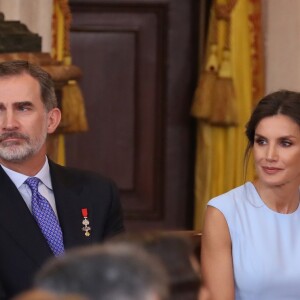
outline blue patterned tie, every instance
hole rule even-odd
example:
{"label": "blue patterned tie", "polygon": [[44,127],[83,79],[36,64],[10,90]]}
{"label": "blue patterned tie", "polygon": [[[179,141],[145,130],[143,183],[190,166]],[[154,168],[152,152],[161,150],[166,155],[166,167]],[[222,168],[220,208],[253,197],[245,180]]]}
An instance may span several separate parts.
{"label": "blue patterned tie", "polygon": [[57,218],[52,208],[47,199],[42,196],[38,191],[38,186],[40,182],[40,179],[36,177],[30,177],[24,182],[30,187],[32,194],[32,203],[31,201],[32,208],[32,213],[50,247],[55,256],[60,255],[64,253],[63,237],[61,229]]}

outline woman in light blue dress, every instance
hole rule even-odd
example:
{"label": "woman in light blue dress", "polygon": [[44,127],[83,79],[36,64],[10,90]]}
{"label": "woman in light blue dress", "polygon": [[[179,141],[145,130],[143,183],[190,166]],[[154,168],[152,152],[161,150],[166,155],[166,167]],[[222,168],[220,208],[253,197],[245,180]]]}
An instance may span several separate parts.
{"label": "woman in light blue dress", "polygon": [[201,254],[201,263],[205,289],[209,290],[212,300],[285,300],[300,299],[300,208],[299,204],[300,164],[300,93],[282,90],[268,95],[261,100],[254,110],[246,127],[246,134],[249,141],[245,156],[247,158],[252,150],[258,179],[253,182],[249,182],[209,201],[206,213],[203,234]]}

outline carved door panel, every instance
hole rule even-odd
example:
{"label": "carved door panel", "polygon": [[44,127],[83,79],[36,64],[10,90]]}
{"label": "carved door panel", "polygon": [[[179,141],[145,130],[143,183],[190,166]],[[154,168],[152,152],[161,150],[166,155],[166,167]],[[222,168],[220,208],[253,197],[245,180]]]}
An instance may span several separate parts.
{"label": "carved door panel", "polygon": [[83,76],[80,82],[85,100],[90,130],[85,133],[67,136],[66,143],[67,165],[74,166],[99,172],[115,180],[120,190],[126,221],[127,228],[135,230],[146,228],[185,229],[191,225],[192,218],[191,209],[193,201],[193,126],[189,111],[196,79],[197,65],[197,47],[198,9],[197,0],[102,0],[87,1],[71,0],[70,4],[72,13],[71,48],[73,63],[82,69]]}

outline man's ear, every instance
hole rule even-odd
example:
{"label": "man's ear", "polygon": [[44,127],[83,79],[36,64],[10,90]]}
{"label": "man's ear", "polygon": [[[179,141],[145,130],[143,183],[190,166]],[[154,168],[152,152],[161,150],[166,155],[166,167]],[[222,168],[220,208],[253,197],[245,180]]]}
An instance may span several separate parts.
{"label": "man's ear", "polygon": [[61,112],[58,108],[54,108],[46,114],[48,114],[48,123],[47,130],[48,134],[53,133],[55,131],[59,124],[61,120]]}

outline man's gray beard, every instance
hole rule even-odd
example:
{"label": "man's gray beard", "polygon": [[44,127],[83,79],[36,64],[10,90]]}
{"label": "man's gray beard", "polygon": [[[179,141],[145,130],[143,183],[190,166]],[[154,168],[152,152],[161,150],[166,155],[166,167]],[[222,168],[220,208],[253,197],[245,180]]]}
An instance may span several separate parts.
{"label": "man's gray beard", "polygon": [[22,143],[16,143],[11,145],[5,146],[0,144],[0,158],[3,160],[10,162],[20,162],[24,161],[35,154],[41,149],[45,142],[47,137],[47,133],[46,130],[42,137],[35,138],[31,140],[28,136],[24,136],[24,142]]}

